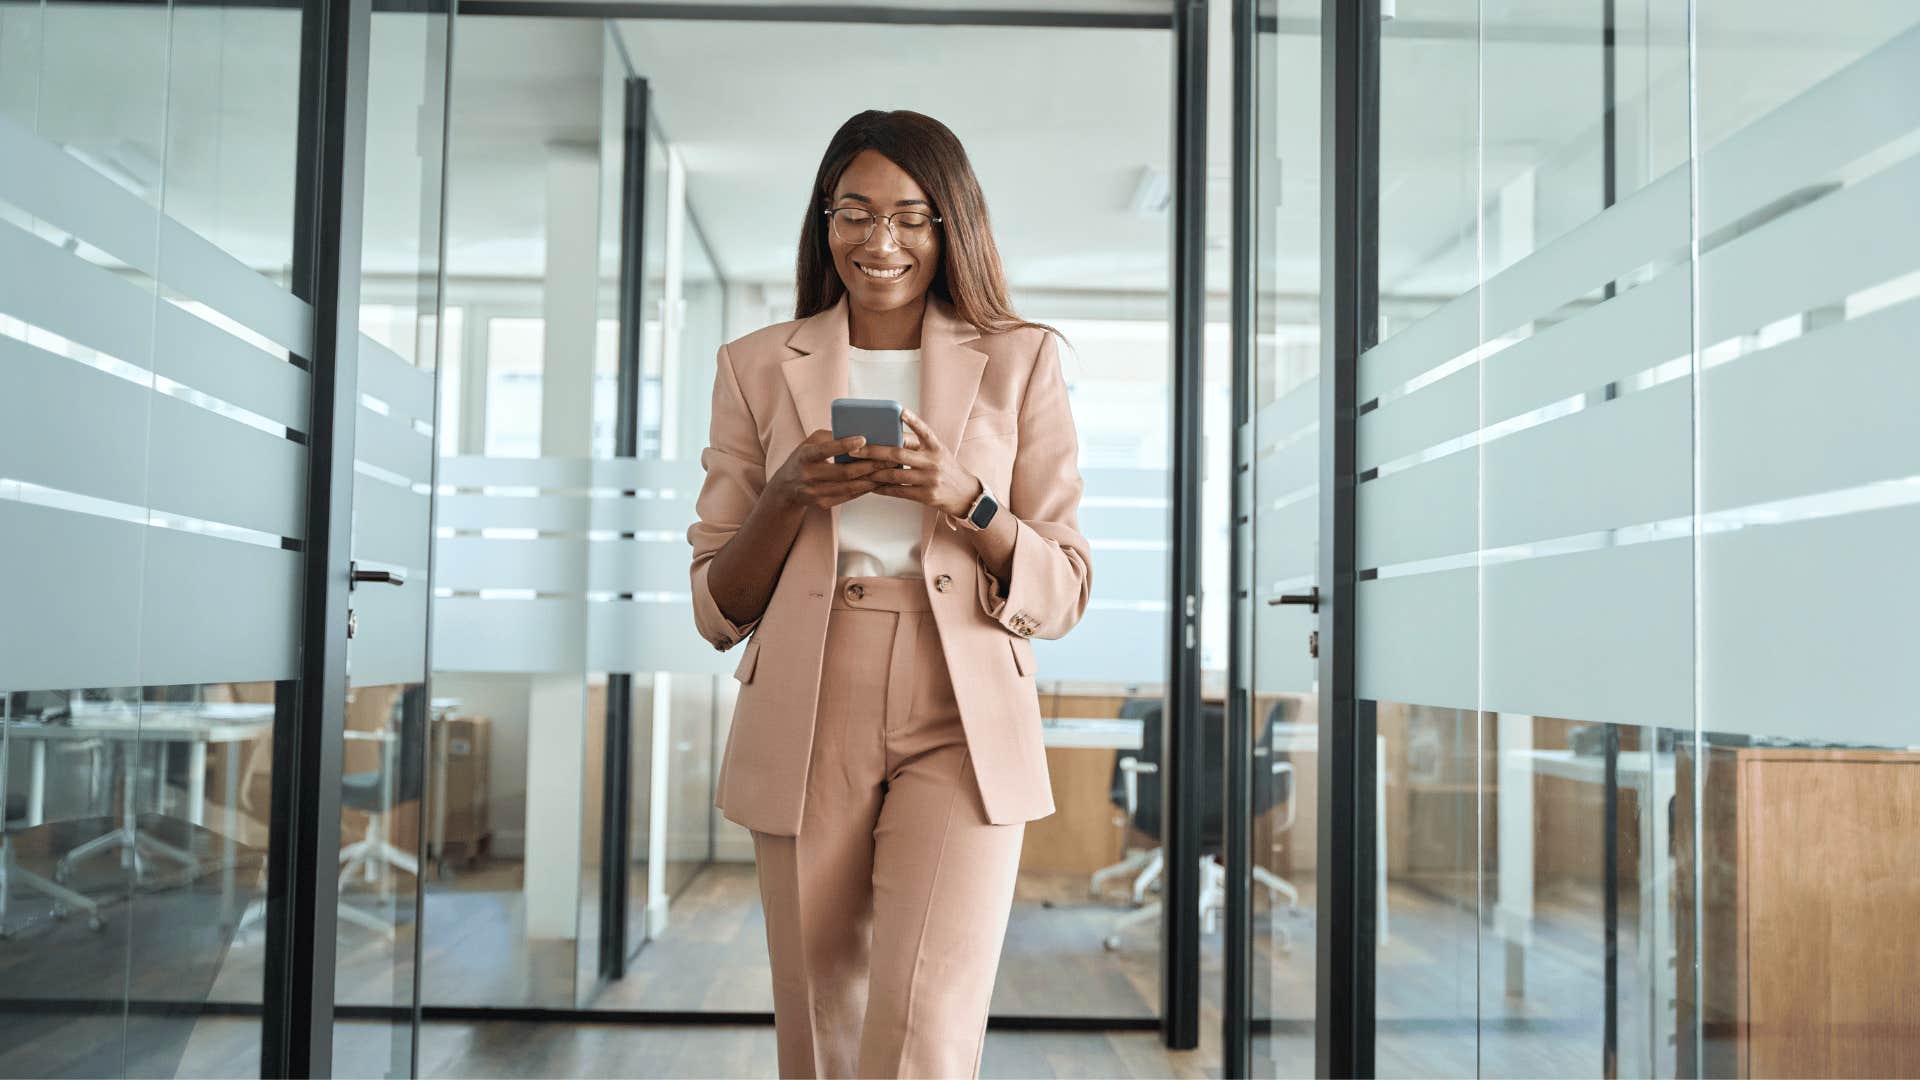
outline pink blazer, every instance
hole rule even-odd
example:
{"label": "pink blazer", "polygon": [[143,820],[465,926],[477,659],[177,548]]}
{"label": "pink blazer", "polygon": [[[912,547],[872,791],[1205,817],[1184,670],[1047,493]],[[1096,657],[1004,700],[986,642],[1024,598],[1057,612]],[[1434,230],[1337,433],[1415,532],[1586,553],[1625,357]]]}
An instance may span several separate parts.
{"label": "pink blazer", "polygon": [[[922,328],[922,417],[965,466],[980,476],[1018,523],[1010,582],[996,583],[961,533],[938,524],[935,510],[924,513],[921,563],[988,819],[998,825],[1044,818],[1055,810],[1043,746],[1030,637],[1060,638],[1080,620],[1088,602],[1091,574],[1088,546],[1076,523],[1082,483],[1077,464],[1077,440],[1054,335],[1028,328],[985,335],[958,319],[951,305],[929,293]],[[768,326],[719,349],[697,523],[690,527],[692,606],[699,632],[720,651],[747,640],[737,671],[740,690],[713,801],[729,820],[768,834],[797,835],[801,820],[831,599],[837,577],[837,511],[808,510],[763,615],[738,625],[721,614],[707,581],[712,558],[742,524],[768,480],[810,431],[831,428],[830,404],[847,393],[849,341],[846,297],[811,318]]]}

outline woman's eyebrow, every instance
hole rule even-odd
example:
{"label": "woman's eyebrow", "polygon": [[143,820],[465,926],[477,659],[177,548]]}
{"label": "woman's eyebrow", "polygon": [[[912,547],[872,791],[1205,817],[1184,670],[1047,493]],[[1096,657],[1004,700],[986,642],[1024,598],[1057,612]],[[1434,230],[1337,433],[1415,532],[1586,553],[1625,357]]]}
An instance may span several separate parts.
{"label": "woman's eyebrow", "polygon": [[[837,199],[844,200],[850,199],[873,205],[873,200],[865,195],[857,193],[842,193]],[[931,203],[920,199],[902,199],[895,202],[895,206],[909,206],[914,205],[931,207]]]}

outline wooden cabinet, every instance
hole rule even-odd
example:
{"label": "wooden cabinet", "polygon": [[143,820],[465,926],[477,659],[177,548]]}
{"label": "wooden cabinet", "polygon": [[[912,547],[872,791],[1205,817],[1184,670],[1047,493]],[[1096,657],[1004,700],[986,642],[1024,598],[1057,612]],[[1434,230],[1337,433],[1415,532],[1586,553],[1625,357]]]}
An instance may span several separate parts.
{"label": "wooden cabinet", "polygon": [[[1703,1075],[1748,1077],[1920,1076],[1920,754],[1878,751],[1710,748],[1701,796],[1697,972],[1687,959],[1696,955],[1695,926],[1690,916],[1678,920],[1680,1059],[1683,1074],[1691,1071],[1697,1027]],[[1676,901],[1680,913],[1693,912],[1695,880],[1691,843],[1680,842]],[[1683,839],[1694,832],[1694,807],[1684,798],[1677,800],[1676,830]],[[1693,769],[1683,759],[1676,790],[1690,791]]]}

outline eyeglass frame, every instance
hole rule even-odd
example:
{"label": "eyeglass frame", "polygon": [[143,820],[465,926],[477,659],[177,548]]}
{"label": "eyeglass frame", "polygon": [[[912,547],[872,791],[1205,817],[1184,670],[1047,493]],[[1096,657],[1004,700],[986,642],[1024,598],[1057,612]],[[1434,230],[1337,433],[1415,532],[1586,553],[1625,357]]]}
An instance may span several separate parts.
{"label": "eyeglass frame", "polygon": [[[897,211],[893,214],[882,214],[860,206],[845,206],[826,209],[822,212],[831,219],[841,210],[851,210],[867,213],[875,220],[870,222],[866,236],[854,246],[863,245],[870,242],[876,221],[884,220],[889,234],[897,246],[910,250],[920,245],[908,245],[901,242],[898,234],[894,231],[893,218],[896,214],[918,214],[928,218],[930,224],[941,224],[945,219],[940,215],[918,210],[905,210]],[[843,243],[856,244],[846,240],[837,236],[837,221],[830,221],[829,234]]]}

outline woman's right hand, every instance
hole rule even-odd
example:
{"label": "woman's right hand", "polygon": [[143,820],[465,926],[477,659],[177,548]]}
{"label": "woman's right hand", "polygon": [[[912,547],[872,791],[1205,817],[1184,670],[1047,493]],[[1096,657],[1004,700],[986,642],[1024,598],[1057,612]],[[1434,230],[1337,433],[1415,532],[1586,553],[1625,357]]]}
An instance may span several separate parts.
{"label": "woman's right hand", "polygon": [[893,467],[888,463],[863,459],[837,465],[832,458],[864,446],[865,438],[856,434],[835,440],[829,430],[819,429],[797,446],[767,484],[761,497],[774,499],[777,505],[794,509],[814,507],[827,509],[873,490],[879,483],[870,477],[875,471]]}

